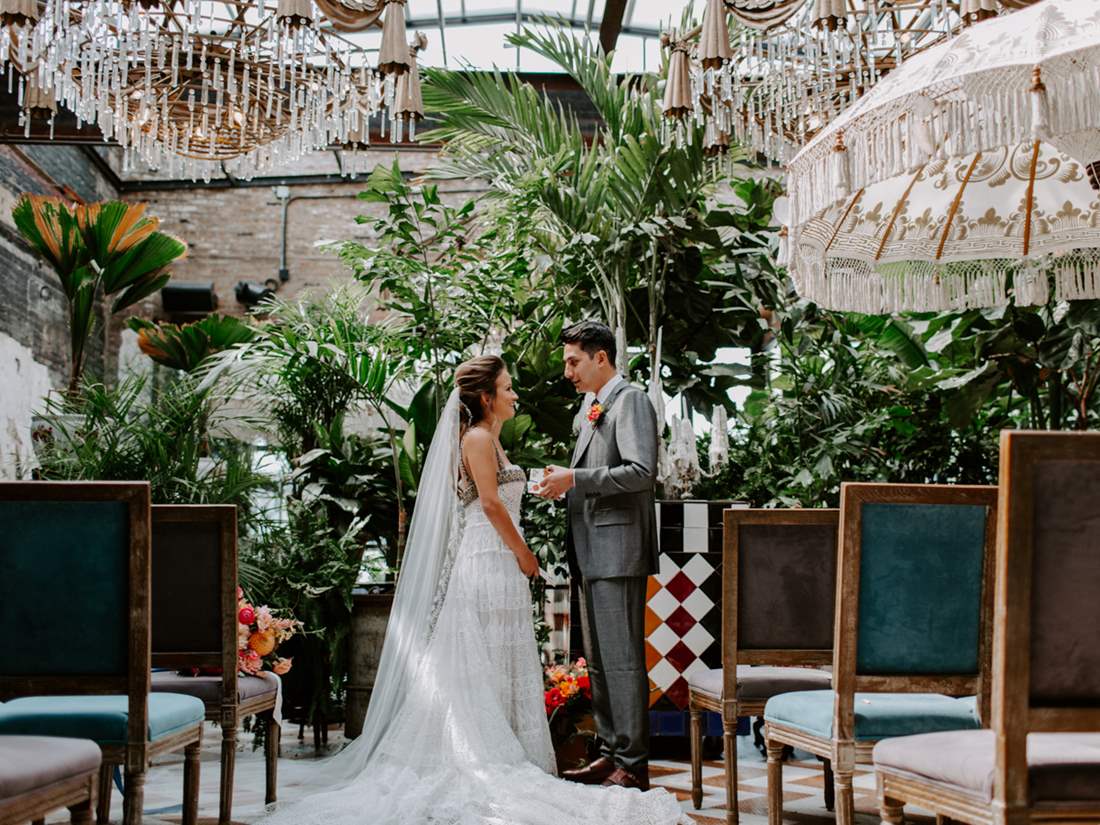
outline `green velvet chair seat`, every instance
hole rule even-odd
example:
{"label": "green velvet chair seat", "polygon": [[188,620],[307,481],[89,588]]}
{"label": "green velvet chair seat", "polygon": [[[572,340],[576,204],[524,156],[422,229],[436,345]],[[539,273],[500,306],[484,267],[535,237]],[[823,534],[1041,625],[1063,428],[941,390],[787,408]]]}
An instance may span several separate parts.
{"label": "green velvet chair seat", "polygon": [[[0,706],[0,734],[79,737],[92,740],[101,745],[123,745],[127,742],[128,696],[42,696],[15,699]],[[201,723],[205,715],[205,706],[199,698],[177,694],[158,693],[149,695],[149,741],[154,742],[162,738]]]}
{"label": "green velvet chair seat", "polygon": [[[855,693],[855,739],[863,741],[874,741],[892,737],[952,730],[980,729],[975,697],[954,698],[938,694]],[[788,693],[770,699],[765,706],[765,721],[794,728],[823,739],[831,739],[834,708],[834,692],[829,689]]]}

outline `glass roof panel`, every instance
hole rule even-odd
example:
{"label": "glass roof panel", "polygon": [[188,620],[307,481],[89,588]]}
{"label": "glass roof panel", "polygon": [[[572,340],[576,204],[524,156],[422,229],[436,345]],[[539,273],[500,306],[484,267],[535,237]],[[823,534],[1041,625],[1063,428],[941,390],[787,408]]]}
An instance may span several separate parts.
{"label": "glass roof panel", "polygon": [[[428,46],[420,55],[421,65],[460,68],[468,65],[475,68],[547,72],[558,71],[557,67],[527,50],[517,50],[505,41],[507,35],[517,30],[517,7],[520,27],[536,25],[541,16],[560,17],[569,22],[578,34],[586,30],[591,12],[590,36],[594,37],[600,26],[605,0],[520,0],[510,3],[505,0],[408,0],[407,15],[410,38],[414,30],[422,31],[428,37]],[[628,0],[613,66],[616,72],[653,71],[660,63],[659,33],[679,21],[684,2],[671,4],[664,0]],[[381,38],[380,30],[376,28],[367,32],[343,36],[363,48],[376,51]],[[702,12],[703,0],[685,0],[697,16]],[[444,19],[442,29],[439,18],[441,12]]]}

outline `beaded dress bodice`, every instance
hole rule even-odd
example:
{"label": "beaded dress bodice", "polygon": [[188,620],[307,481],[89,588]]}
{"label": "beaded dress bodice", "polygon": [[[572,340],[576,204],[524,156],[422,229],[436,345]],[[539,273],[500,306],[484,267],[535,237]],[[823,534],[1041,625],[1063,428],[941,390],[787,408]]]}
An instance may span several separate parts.
{"label": "beaded dress bodice", "polygon": [[[497,455],[498,470],[497,475],[498,493],[514,522],[518,525],[520,520],[523,495],[526,489],[526,477],[522,467],[507,462],[498,450]],[[467,527],[480,523],[488,524],[488,520],[483,511],[476,487],[463,461],[460,471],[458,490],[460,502],[464,512],[464,522]]]}

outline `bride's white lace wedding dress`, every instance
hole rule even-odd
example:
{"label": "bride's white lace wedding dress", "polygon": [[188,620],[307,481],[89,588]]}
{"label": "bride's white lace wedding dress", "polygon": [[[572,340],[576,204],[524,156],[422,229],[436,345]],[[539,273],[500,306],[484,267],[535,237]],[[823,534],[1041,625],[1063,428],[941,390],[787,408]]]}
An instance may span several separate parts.
{"label": "bride's white lace wedding dress", "polygon": [[[483,511],[475,489],[464,476],[458,487],[459,529],[443,559],[430,620],[426,648],[397,713],[359,774],[339,787],[306,798],[264,820],[264,825],[615,825],[672,825],[691,822],[670,793],[584,786],[558,779],[544,706],[542,673],[532,622],[532,602],[527,579]],[[501,462],[498,477],[500,495],[517,526],[526,484],[523,469]]]}

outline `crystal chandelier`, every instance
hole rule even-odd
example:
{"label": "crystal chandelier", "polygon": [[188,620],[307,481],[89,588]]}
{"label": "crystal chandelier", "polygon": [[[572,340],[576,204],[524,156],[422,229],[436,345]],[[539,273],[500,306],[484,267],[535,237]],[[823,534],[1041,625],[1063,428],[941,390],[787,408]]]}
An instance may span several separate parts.
{"label": "crystal chandelier", "polygon": [[[0,70],[7,71],[9,91],[16,82],[26,128],[30,129],[31,103],[42,113],[44,89],[58,102],[127,150],[127,166],[167,169],[174,174],[205,178],[222,169],[242,178],[289,164],[309,152],[369,137],[371,118],[378,116],[382,132],[397,142],[418,114],[400,106],[400,89],[416,79],[415,54],[398,48],[379,72],[369,65],[366,52],[330,27],[321,27],[322,18],[312,0],[280,0],[274,8],[259,0],[173,0],[49,0],[33,9],[23,0],[0,0],[0,12],[13,11],[0,17]],[[404,42],[403,0],[383,0],[370,20],[388,12],[384,40]]]}
{"label": "crystal chandelier", "polygon": [[670,51],[670,69],[665,98],[666,116],[705,125],[707,148],[719,153],[731,140],[778,163],[785,163],[808,139],[903,60],[959,32],[967,24],[1035,2],[1031,0],[757,0],[708,0],[702,26],[665,38]]}

